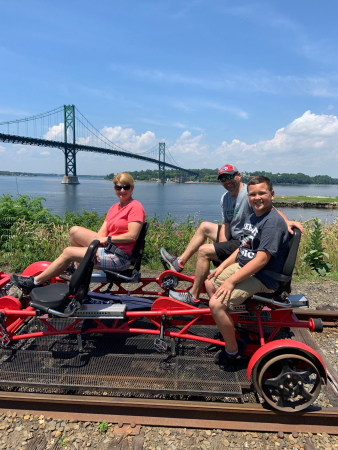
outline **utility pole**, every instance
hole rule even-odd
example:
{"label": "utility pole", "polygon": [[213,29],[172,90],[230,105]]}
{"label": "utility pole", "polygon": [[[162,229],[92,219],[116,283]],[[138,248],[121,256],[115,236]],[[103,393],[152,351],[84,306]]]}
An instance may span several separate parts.
{"label": "utility pole", "polygon": [[64,139],[65,147],[64,151],[65,157],[65,174],[63,179],[62,184],[79,184],[78,178],[76,172],[76,150],[73,148],[67,146],[67,139],[68,129],[72,131],[72,144],[76,144],[75,131],[75,105],[64,105]]}

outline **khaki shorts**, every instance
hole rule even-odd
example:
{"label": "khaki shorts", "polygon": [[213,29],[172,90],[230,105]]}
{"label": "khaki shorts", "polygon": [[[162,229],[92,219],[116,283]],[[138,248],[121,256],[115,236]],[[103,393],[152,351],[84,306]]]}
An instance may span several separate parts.
{"label": "khaki shorts", "polygon": [[[263,283],[253,276],[250,277],[237,284],[234,289],[231,293],[230,298],[228,302],[224,299],[222,303],[227,305],[229,309],[233,309],[234,306],[238,306],[251,296],[259,292],[264,293],[271,293],[275,291],[274,289],[268,289]],[[241,269],[238,263],[235,263],[226,268],[217,278],[216,281],[213,277],[210,281],[217,290],[223,282],[239,270]]]}

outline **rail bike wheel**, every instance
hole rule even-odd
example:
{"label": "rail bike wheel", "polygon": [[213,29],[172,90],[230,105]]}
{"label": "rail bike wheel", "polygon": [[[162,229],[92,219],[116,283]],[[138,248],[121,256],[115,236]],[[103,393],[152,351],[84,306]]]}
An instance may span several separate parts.
{"label": "rail bike wheel", "polygon": [[267,403],[275,409],[282,411],[291,412],[301,411],[309,406],[315,401],[319,394],[321,389],[321,377],[317,367],[305,354],[301,355],[290,352],[278,355],[269,360],[260,368],[253,373],[254,380],[254,385]]}

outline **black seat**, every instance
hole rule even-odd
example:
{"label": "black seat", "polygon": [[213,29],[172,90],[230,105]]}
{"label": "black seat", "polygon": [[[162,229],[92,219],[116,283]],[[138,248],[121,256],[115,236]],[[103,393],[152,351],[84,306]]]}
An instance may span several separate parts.
{"label": "black seat", "polygon": [[116,272],[108,270],[103,270],[107,277],[107,281],[110,283],[133,282],[138,282],[139,278],[139,272],[141,267],[141,263],[144,251],[146,234],[150,224],[147,222],[145,222],[142,227],[141,231],[138,238],[132,251],[132,255],[134,260],[130,268],[124,271]]}
{"label": "black seat", "polygon": [[271,299],[279,299],[280,302],[283,302],[281,295],[285,292],[290,295],[291,291],[291,280],[293,271],[295,266],[297,255],[298,250],[301,238],[301,231],[297,228],[293,228],[294,234],[289,234],[289,244],[288,251],[285,262],[283,267],[282,274],[285,278],[283,281],[280,281],[280,285],[277,291],[273,293],[268,294],[262,293],[254,295],[246,300],[248,301],[252,300],[271,304]]}
{"label": "black seat", "polygon": [[32,300],[29,304],[37,309],[41,309],[42,311],[46,311],[51,308],[60,308],[70,297],[81,304],[86,296],[89,289],[89,285],[94,265],[94,260],[100,241],[95,239],[89,246],[84,257],[71,278],[69,285],[60,283],[56,283],[43,287],[33,289],[30,294]]}

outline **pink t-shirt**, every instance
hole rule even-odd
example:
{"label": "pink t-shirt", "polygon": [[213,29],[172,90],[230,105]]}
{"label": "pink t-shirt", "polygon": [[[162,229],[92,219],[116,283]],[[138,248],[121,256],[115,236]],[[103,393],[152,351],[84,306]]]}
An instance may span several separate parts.
{"label": "pink t-shirt", "polygon": [[[109,210],[106,217],[107,227],[109,236],[117,236],[128,232],[128,222],[140,222],[144,223],[145,219],[145,212],[143,207],[141,203],[136,200],[133,200],[125,206],[121,207],[119,203],[113,205]],[[125,243],[115,243],[113,238],[112,242],[120,249],[129,254],[131,254],[134,246],[135,246],[135,242]]]}

